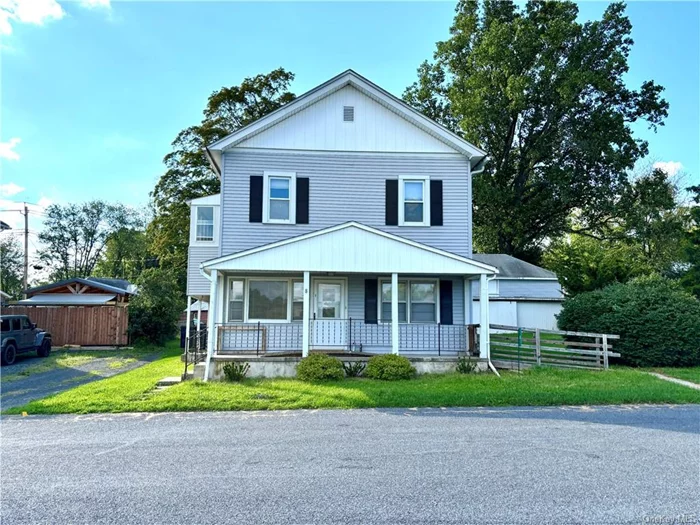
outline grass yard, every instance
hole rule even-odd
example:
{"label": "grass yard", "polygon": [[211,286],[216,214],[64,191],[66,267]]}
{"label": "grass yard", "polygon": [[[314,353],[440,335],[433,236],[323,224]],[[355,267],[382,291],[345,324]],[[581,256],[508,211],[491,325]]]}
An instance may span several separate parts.
{"label": "grass yard", "polygon": [[247,380],[239,385],[235,383],[190,381],[156,392],[154,386],[162,378],[181,374],[183,368],[178,349],[174,343],[167,347],[164,357],[133,371],[78,387],[6,412],[15,414],[26,411],[30,414],[161,411],[273,410],[278,409],[404,407],[576,405],[599,404],[700,403],[700,392],[658,379],[641,371],[630,369],[612,369],[604,372],[571,370],[536,369],[520,374],[506,372],[499,378],[491,374],[463,375],[426,375],[413,380],[386,382],[364,379],[350,379],[343,381],[315,384],[288,379]]}
{"label": "grass yard", "polygon": [[692,382],[700,385],[700,367],[689,367],[687,368],[654,368],[653,371],[667,376]]}

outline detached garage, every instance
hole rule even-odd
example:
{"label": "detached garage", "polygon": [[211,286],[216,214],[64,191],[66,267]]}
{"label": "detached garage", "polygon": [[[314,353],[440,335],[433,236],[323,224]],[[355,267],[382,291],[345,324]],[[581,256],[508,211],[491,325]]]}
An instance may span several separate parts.
{"label": "detached garage", "polygon": [[128,305],[130,297],[136,293],[136,287],[126,280],[90,277],[69,279],[33,288],[26,291],[27,298],[7,307],[4,313],[28,315],[39,327],[51,332],[54,346],[70,345],[91,346],[122,346],[128,344]]}

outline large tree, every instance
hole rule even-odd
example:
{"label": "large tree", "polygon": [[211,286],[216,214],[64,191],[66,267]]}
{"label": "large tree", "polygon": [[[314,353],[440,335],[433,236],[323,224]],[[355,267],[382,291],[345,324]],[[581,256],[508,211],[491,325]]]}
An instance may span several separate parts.
{"label": "large tree", "polygon": [[687,188],[693,194],[693,205],[689,208],[690,222],[686,235],[684,245],[684,249],[688,265],[686,273],[682,277],[681,282],[690,292],[700,299],[700,185]]}
{"label": "large tree", "polygon": [[157,183],[151,195],[154,219],[149,226],[148,233],[151,243],[150,249],[158,258],[161,266],[175,272],[180,286],[184,291],[189,229],[189,208],[186,201],[195,198],[218,193],[220,180],[211,169],[205,150],[206,146],[267,114],[294,99],[295,95],[288,90],[294,77],[292,73],[280,68],[267,73],[247,78],[238,86],[224,87],[210,95],[204,113],[204,117],[201,123],[182,130],[172,143],[173,151],[167,154],[164,159],[166,170]]}
{"label": "large tree", "polygon": [[109,235],[106,242],[102,258],[97,262],[93,274],[99,277],[109,277],[125,279],[134,284],[144,269],[156,266],[156,260],[149,251],[149,240],[144,230],[135,228],[122,228]]}
{"label": "large tree", "polygon": [[139,215],[130,208],[120,204],[111,204],[97,200],[79,204],[74,203],[66,205],[53,204],[46,209],[43,228],[38,237],[44,246],[38,254],[50,271],[50,279],[57,280],[78,277],[86,277],[91,275],[97,263],[101,258],[106,244],[111,235],[118,231],[142,226]]}
{"label": "large tree", "polygon": [[601,211],[606,213],[627,187],[627,173],[647,152],[647,143],[634,137],[630,126],[641,119],[655,129],[667,115],[668,103],[660,97],[662,88],[649,80],[636,89],[629,88],[624,81],[632,41],[630,24],[623,3],[609,4],[601,20],[578,23],[578,7],[572,2],[529,2],[521,9],[511,1],[459,1],[449,39],[438,43],[433,63],[426,62],[418,69],[419,79],[404,92],[405,101],[487,151],[490,159],[483,174],[474,177],[475,244],[481,251],[497,251],[536,261],[546,241],[570,230],[570,215],[577,210],[581,229],[595,228]]}
{"label": "large tree", "polygon": [[16,299],[21,297],[23,286],[23,267],[24,255],[23,250],[18,239],[9,232],[0,235],[0,289]]}

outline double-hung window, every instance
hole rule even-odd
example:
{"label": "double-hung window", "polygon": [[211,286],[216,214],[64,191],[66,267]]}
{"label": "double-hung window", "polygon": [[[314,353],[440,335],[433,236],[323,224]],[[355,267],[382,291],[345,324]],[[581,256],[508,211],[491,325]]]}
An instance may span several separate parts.
{"label": "double-hung window", "polygon": [[430,226],[430,202],[429,193],[430,185],[428,177],[400,177],[399,184],[399,225],[404,226]]}
{"label": "double-hung window", "polygon": [[291,224],[295,223],[295,205],[296,183],[296,174],[292,172],[265,172],[264,187],[264,194],[263,211],[265,222],[274,223],[287,223]]}
{"label": "double-hung window", "polygon": [[198,242],[210,242],[214,240],[214,206],[196,206],[196,231],[195,240]]}
{"label": "double-hung window", "polygon": [[229,302],[228,311],[228,322],[243,321],[244,317],[244,281],[241,279],[232,279],[229,281],[228,304]]}
{"label": "double-hung window", "polygon": [[[438,294],[437,281],[410,280],[408,281],[399,281],[398,285],[399,323],[437,323],[437,312]],[[391,300],[392,296],[391,283],[387,281],[381,281],[381,310],[380,317],[382,322],[391,322]]]}

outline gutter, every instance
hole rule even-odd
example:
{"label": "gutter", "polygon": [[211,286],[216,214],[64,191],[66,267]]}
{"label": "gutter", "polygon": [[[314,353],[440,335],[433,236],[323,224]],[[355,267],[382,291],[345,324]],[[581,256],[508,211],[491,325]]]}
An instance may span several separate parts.
{"label": "gutter", "polygon": [[[488,356],[487,358],[488,366],[493,372],[496,376],[500,378],[500,374],[499,373],[496,369],[491,360],[490,343],[490,333],[489,335],[489,347]],[[487,281],[490,282],[496,279],[497,275],[494,274],[492,277],[487,278]],[[489,316],[489,325],[490,323],[490,314]],[[489,301],[490,303],[490,298]],[[489,329],[490,331],[490,326]]]}
{"label": "gutter", "polygon": [[215,170],[219,177],[220,179],[222,175],[221,170],[217,163],[215,161],[208,147],[208,146],[205,145],[205,153],[208,159],[210,164]]}
{"label": "gutter", "polygon": [[488,156],[484,156],[471,170],[471,175],[479,174],[483,172],[485,168],[485,164],[489,158]]}
{"label": "gutter", "polygon": [[[203,382],[208,382],[209,376],[212,353],[210,350],[213,346],[213,342],[209,340],[209,333],[210,335],[209,325],[212,321],[213,317],[211,314],[212,310],[212,306],[211,295],[209,298],[209,304],[207,320],[207,330],[208,334],[207,341],[207,357],[205,363],[205,370]],[[203,268],[200,263],[199,271],[201,275],[211,283],[212,279],[211,275],[204,272]]]}

